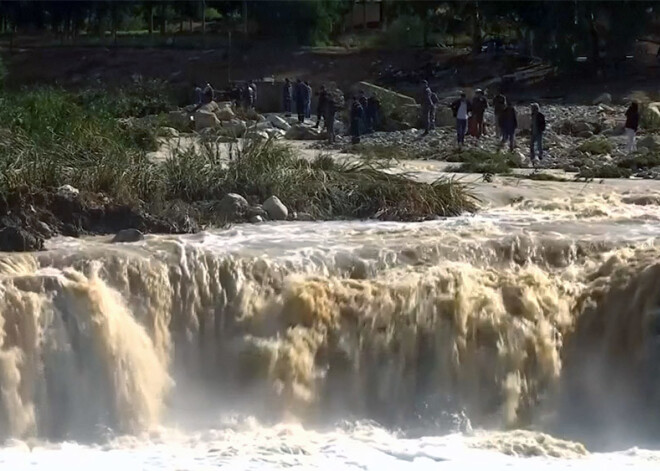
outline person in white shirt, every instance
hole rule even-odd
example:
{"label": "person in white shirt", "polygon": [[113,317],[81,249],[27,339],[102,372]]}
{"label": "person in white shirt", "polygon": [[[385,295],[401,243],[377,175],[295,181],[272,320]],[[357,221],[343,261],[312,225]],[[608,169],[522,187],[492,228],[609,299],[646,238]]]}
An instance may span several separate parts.
{"label": "person in white shirt", "polygon": [[455,118],[456,118],[457,140],[459,148],[463,147],[465,135],[467,130],[468,119],[471,111],[471,105],[467,99],[465,93],[461,91],[460,98],[453,103],[451,107]]}

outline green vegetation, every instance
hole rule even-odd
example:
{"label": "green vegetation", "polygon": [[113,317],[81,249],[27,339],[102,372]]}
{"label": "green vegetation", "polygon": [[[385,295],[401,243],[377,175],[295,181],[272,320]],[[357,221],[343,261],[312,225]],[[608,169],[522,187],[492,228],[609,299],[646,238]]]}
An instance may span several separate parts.
{"label": "green vegetation", "polygon": [[613,145],[610,141],[606,139],[599,138],[597,139],[592,139],[582,142],[577,148],[577,150],[583,152],[588,153],[594,155],[601,155],[611,153],[613,149]]}
{"label": "green vegetation", "polygon": [[194,201],[215,200],[230,192],[241,194],[250,200],[260,202],[275,194],[292,209],[323,219],[339,218],[364,218],[375,217],[392,220],[420,220],[437,215],[450,216],[476,209],[475,201],[460,184],[447,180],[441,180],[431,184],[415,182],[405,176],[388,174],[367,163],[336,163],[328,156],[320,156],[312,162],[298,158],[291,148],[268,141],[262,142],[250,141],[243,147],[233,148],[233,159],[225,166],[214,152],[192,153],[173,156],[165,164],[166,197]]}
{"label": "green vegetation", "polygon": [[586,179],[588,180],[598,178],[628,178],[632,175],[632,171],[627,168],[622,168],[615,165],[601,165],[594,167],[587,167],[581,168],[579,172],[576,176],[576,179]]}
{"label": "green vegetation", "polygon": [[519,168],[523,165],[520,158],[517,154],[510,153],[490,152],[479,149],[467,149],[455,154],[447,161],[456,162],[461,162],[461,164],[450,168],[451,172],[470,173],[497,174],[507,174],[511,173],[513,168]]}
{"label": "green vegetation", "polygon": [[570,180],[560,176],[551,173],[539,172],[532,172],[532,173],[518,176],[519,178],[532,180],[539,181],[546,181],[563,182],[570,181]]}
{"label": "green vegetation", "polygon": [[624,168],[633,170],[646,169],[655,167],[660,166],[660,154],[656,153],[642,153],[638,154],[634,154],[618,162],[617,164],[620,168]]}
{"label": "green vegetation", "polygon": [[239,193],[254,203],[260,203],[275,193],[292,209],[308,213],[317,218],[370,218],[416,220],[442,215],[449,216],[476,209],[475,201],[461,184],[445,180],[430,184],[416,182],[404,176],[388,174],[369,164],[337,164],[328,156],[321,156],[312,162],[299,158],[291,148],[268,141],[253,141],[230,148],[231,159],[222,156],[218,146],[206,143],[200,151],[176,152],[163,163],[154,163],[147,158],[147,151],[153,150],[160,119],[119,118],[127,109],[148,110],[164,105],[158,101],[132,102],[130,93],[123,91],[108,93],[96,90],[75,94],[54,88],[42,88],[18,93],[0,94],[0,200],[18,192],[52,191],[62,185],[70,184],[84,193],[103,194],[114,202],[150,208],[161,208],[177,201],[200,208],[205,221],[214,221],[214,203],[230,192]]}
{"label": "green vegetation", "polygon": [[383,144],[361,143],[352,146],[350,150],[351,152],[359,155],[366,160],[372,160],[393,161],[409,159],[415,158],[411,151],[399,145],[393,144]]}

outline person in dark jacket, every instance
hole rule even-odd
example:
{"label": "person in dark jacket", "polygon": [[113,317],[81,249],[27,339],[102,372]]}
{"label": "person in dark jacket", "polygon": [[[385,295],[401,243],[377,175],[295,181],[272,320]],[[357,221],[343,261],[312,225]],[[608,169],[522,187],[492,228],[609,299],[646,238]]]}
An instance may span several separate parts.
{"label": "person in dark jacket", "polygon": [[311,86],[308,81],[304,81],[305,91],[305,118],[310,119],[311,117],[311,104],[313,93],[312,87]]}
{"label": "person in dark jacket", "polygon": [[360,142],[360,137],[362,124],[364,117],[364,111],[357,97],[354,95],[350,111],[350,131],[352,138],[352,143],[356,144]]}
{"label": "person in dark jacket", "polygon": [[257,103],[258,98],[257,87],[253,80],[249,80],[248,82],[248,86],[251,91],[252,95],[252,107],[256,109]]}
{"label": "person in dark jacket", "polygon": [[[324,109],[324,118],[325,126],[327,130],[328,138],[329,143],[335,143],[335,116],[337,111],[339,107],[337,102],[334,97],[329,94]],[[335,91],[335,93],[339,93],[339,91]]]}
{"label": "person in dark jacket", "polygon": [[469,118],[471,110],[471,103],[467,100],[465,92],[461,92],[459,99],[453,102],[451,106],[453,114],[456,119],[457,141],[459,148],[463,147],[465,135],[467,131],[468,118]]}
{"label": "person in dark jacket", "polygon": [[535,150],[538,149],[538,159],[542,161],[543,155],[543,135],[546,125],[544,113],[541,113],[539,105],[535,103],[531,105],[531,131],[530,144],[531,150],[530,157],[533,162],[536,159]]}
{"label": "person in dark jacket", "polygon": [[632,102],[628,108],[625,113],[626,118],[625,127],[625,131],[627,138],[627,144],[626,149],[628,154],[636,151],[636,133],[638,129],[640,116],[639,111],[639,106],[637,102]]}
{"label": "person in dark jacket", "polygon": [[501,113],[499,117],[499,124],[502,134],[502,139],[501,143],[503,144],[508,141],[509,145],[509,150],[513,151],[515,143],[515,133],[518,125],[516,111],[512,104],[508,103],[505,109]]}
{"label": "person in dark jacket", "polygon": [[293,94],[291,81],[286,77],[283,89],[283,105],[286,117],[289,117],[291,115],[292,107]]}
{"label": "person in dark jacket", "polygon": [[294,90],[294,98],[296,105],[296,110],[298,117],[299,123],[304,123],[307,99],[306,100],[307,89],[304,83],[298,78]]}
{"label": "person in dark jacket", "polygon": [[428,81],[424,80],[422,83],[421,106],[422,115],[422,119],[425,131],[424,131],[423,135],[427,135],[431,130],[434,119],[435,108],[432,96],[432,92],[429,86]]}
{"label": "person in dark jacket", "polygon": [[367,101],[367,107],[366,111],[367,119],[367,132],[373,132],[378,127],[380,111],[380,102],[376,95],[371,95]]}
{"label": "person in dark jacket", "polygon": [[364,91],[360,89],[358,99],[363,111],[361,134],[365,134],[368,128],[367,119],[368,100]]}
{"label": "person in dark jacket", "polygon": [[474,97],[472,103],[472,116],[475,122],[476,128],[476,137],[480,137],[481,135],[485,135],[484,116],[485,112],[488,107],[488,103],[484,93],[482,89],[477,89]]}
{"label": "person in dark jacket", "polygon": [[494,116],[495,120],[496,136],[497,138],[501,138],[502,132],[500,125],[500,117],[502,113],[507,106],[507,100],[505,96],[500,93],[494,98],[493,102]]}
{"label": "person in dark jacket", "polygon": [[[329,98],[328,97],[328,93],[325,88],[325,86],[321,86],[318,98],[317,109],[317,120],[315,128],[319,128],[320,124],[322,118],[325,119],[325,107],[327,106]],[[325,123],[327,128],[327,121],[326,123]]]}

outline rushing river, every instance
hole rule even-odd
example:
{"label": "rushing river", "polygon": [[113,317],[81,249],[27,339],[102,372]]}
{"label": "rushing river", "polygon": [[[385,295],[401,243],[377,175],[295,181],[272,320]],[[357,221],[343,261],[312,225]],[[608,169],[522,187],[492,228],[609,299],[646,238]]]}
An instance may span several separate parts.
{"label": "rushing river", "polygon": [[660,469],[660,338],[660,251],[655,241],[660,228],[660,196],[647,192],[640,196],[586,195],[533,199],[497,206],[474,215],[416,224],[368,222],[289,223],[240,226],[188,236],[149,236],[141,243],[112,245],[105,238],[50,240],[47,251],[36,254],[0,254],[0,469],[106,470],[317,469],[590,469]]}

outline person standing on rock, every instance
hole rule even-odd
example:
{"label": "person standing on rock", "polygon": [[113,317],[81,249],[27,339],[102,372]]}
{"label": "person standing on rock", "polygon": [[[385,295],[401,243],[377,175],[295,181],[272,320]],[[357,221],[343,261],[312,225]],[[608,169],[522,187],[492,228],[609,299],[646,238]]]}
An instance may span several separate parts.
{"label": "person standing on rock", "polygon": [[538,148],[538,157],[539,161],[543,159],[543,134],[546,127],[545,116],[540,110],[540,106],[535,103],[531,105],[531,132],[530,143],[531,151],[530,158],[532,162],[536,160],[535,148]]}
{"label": "person standing on rock", "polygon": [[499,119],[499,124],[502,135],[501,145],[508,141],[509,145],[509,149],[512,153],[514,149],[515,141],[515,133],[518,125],[516,111],[512,104],[508,103],[504,110],[501,113]]}
{"label": "person standing on rock", "polygon": [[292,89],[292,85],[289,79],[290,78],[286,78],[283,88],[283,104],[285,115],[285,117],[290,117],[292,109],[292,102],[293,96]]}
{"label": "person standing on rock", "polygon": [[502,113],[507,106],[507,102],[506,98],[503,94],[499,93],[493,100],[494,116],[495,120],[496,136],[499,140],[502,136],[502,131],[500,125],[500,117]]}
{"label": "person standing on rock", "polygon": [[335,90],[333,93],[329,93],[324,111],[325,111],[324,120],[327,131],[329,143],[333,144],[335,141],[335,117],[337,110],[343,107],[344,100],[343,96],[339,90]]}
{"label": "person standing on rock", "polygon": [[421,108],[422,114],[422,119],[424,126],[425,130],[423,135],[428,135],[431,129],[434,119],[435,108],[432,96],[432,92],[429,86],[428,81],[424,80],[422,83]]}
{"label": "person standing on rock", "polygon": [[625,127],[625,132],[627,140],[626,150],[628,154],[635,152],[637,150],[636,145],[636,133],[638,129],[640,117],[639,110],[639,106],[637,102],[632,102],[625,113],[626,118]]}
{"label": "person standing on rock", "polygon": [[311,86],[308,81],[305,81],[304,85],[306,89],[306,93],[305,98],[306,96],[305,114],[305,118],[310,119],[311,119],[311,104],[313,93],[312,87]]}
{"label": "person standing on rock", "polygon": [[[319,93],[317,107],[317,120],[315,128],[319,128],[322,117],[325,121],[325,109],[327,105],[328,101],[328,93],[323,85],[321,85]],[[324,122],[327,128],[327,121]]]}
{"label": "person standing on rock", "polygon": [[302,83],[301,79],[297,79],[296,85],[294,91],[294,96],[296,104],[296,111],[298,116],[298,120],[300,124],[304,123],[307,99],[306,100],[307,89],[304,83]]}
{"label": "person standing on rock", "polygon": [[464,144],[465,134],[466,134],[469,115],[471,110],[471,105],[467,99],[465,92],[460,92],[460,98],[453,103],[451,107],[453,114],[456,119],[457,141],[460,150]]}
{"label": "person standing on rock", "polygon": [[367,119],[367,131],[372,132],[378,127],[380,111],[380,102],[376,95],[371,95],[367,101],[367,107],[366,111]]}
{"label": "person standing on rock", "polygon": [[251,89],[252,93],[252,99],[253,97],[252,107],[256,109],[257,99],[258,96],[257,91],[257,87],[253,80],[248,81],[248,87]]}
{"label": "person standing on rock", "polygon": [[357,97],[355,95],[353,99],[350,112],[350,130],[353,144],[358,144],[360,140],[361,129],[364,117],[364,111]]}
{"label": "person standing on rock", "polygon": [[368,128],[367,117],[368,101],[365,92],[362,90],[360,90],[358,100],[361,106],[363,111],[363,115],[361,127],[361,134],[365,134]]}
{"label": "person standing on rock", "polygon": [[488,107],[488,103],[483,91],[484,90],[478,89],[477,90],[472,102],[472,108],[473,118],[475,122],[476,128],[476,137],[480,137],[481,135],[485,135],[484,116],[485,112]]}
{"label": "person standing on rock", "polygon": [[254,91],[248,82],[245,86],[244,89],[244,101],[245,99],[244,106],[246,111],[253,109],[254,105]]}

